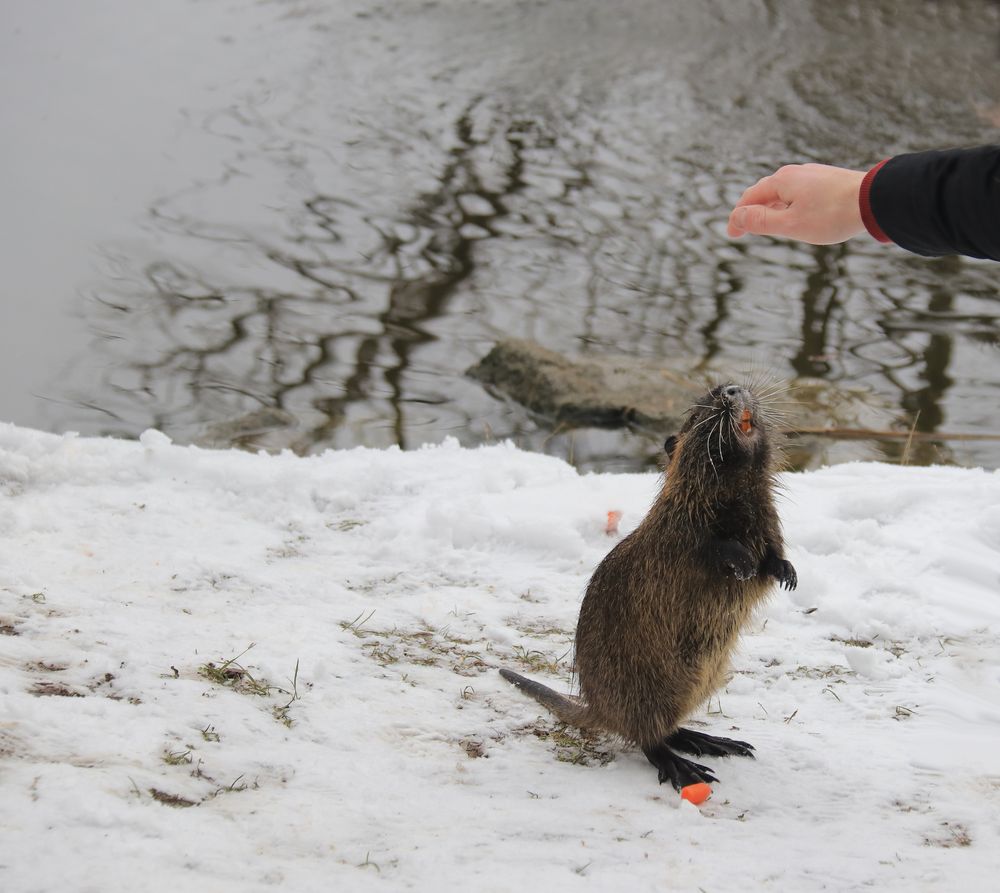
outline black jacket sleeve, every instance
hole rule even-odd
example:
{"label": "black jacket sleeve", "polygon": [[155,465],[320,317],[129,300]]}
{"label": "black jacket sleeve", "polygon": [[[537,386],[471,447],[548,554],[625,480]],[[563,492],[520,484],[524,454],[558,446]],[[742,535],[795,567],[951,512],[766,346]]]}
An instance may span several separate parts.
{"label": "black jacket sleeve", "polygon": [[1000,260],[1000,146],[984,146],[978,148],[923,152],[896,156],[872,170],[866,196],[874,222],[887,238],[906,250],[925,256],[955,254]]}

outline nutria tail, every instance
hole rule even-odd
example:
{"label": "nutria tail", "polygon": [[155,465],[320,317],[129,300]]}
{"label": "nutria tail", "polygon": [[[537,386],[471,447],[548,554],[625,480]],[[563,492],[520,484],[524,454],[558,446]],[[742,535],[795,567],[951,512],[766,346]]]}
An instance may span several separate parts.
{"label": "nutria tail", "polygon": [[589,711],[585,703],[573,697],[561,694],[546,686],[512,671],[504,669],[499,669],[501,676],[509,682],[528,694],[554,714],[559,720],[578,727],[585,727],[589,725],[588,718]]}

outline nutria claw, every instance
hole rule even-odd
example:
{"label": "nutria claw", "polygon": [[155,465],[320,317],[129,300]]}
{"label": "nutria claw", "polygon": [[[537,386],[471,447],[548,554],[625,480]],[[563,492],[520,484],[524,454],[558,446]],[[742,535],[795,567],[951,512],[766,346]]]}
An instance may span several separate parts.
{"label": "nutria claw", "polygon": [[797,585],[797,574],[791,562],[784,560],[780,560],[780,570],[774,574],[779,583],[779,585],[790,591],[795,589]]}
{"label": "nutria claw", "polygon": [[795,589],[797,585],[797,574],[793,565],[787,560],[778,557],[773,548],[769,548],[760,570],[761,575],[774,577],[783,588],[790,591]]}
{"label": "nutria claw", "polygon": [[669,781],[676,790],[680,791],[683,787],[701,782],[708,783],[718,783],[710,768],[689,760],[676,754],[664,744],[648,747],[643,747],[643,751],[650,763],[657,768],[659,784]]}

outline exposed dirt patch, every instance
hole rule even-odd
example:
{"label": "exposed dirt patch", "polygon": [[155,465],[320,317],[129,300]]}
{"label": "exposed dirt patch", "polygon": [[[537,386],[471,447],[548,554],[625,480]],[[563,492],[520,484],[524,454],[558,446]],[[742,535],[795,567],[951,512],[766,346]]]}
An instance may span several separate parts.
{"label": "exposed dirt patch", "polygon": [[149,792],[153,799],[165,805],[177,808],[186,808],[198,805],[196,802],[179,796],[170,794],[155,788],[150,788]]}
{"label": "exposed dirt patch", "polygon": [[24,667],[28,672],[39,672],[52,673],[65,671],[69,665],[60,663],[41,661],[33,661],[25,664]]}
{"label": "exposed dirt patch", "polygon": [[43,681],[35,684],[29,689],[29,693],[36,696],[52,696],[81,698],[86,696],[82,693],[77,691],[59,682],[53,682]]}
{"label": "exposed dirt patch", "polygon": [[967,847],[972,845],[972,838],[966,825],[959,823],[942,822],[936,833],[925,835],[923,843],[927,846],[935,846],[944,848]]}
{"label": "exposed dirt patch", "polygon": [[464,739],[458,743],[470,758],[488,758],[489,754],[486,752],[484,742],[471,739]]}

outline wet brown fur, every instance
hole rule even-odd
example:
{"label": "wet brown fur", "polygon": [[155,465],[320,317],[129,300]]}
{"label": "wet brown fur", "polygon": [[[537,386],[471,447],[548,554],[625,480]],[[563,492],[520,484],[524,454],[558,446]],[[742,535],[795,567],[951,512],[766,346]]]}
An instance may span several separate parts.
{"label": "wet brown fur", "polygon": [[[617,544],[594,571],[582,603],[576,635],[576,668],[582,697],[574,699],[503,670],[504,676],[540,701],[564,721],[581,727],[607,730],[645,748],[661,744],[724,683],[738,636],[754,609],[775,585],[774,567],[788,566],[781,582],[794,587],[794,571],[786,562],[779,520],[774,504],[775,474],[779,461],[773,415],[748,388],[742,388],[738,407],[727,404],[723,389],[737,386],[717,387],[696,402],[676,439],[659,496],[638,527]],[[753,557],[750,579],[738,579],[720,544],[736,541]],[[753,436],[739,431],[739,416],[744,404],[753,412]]]}

